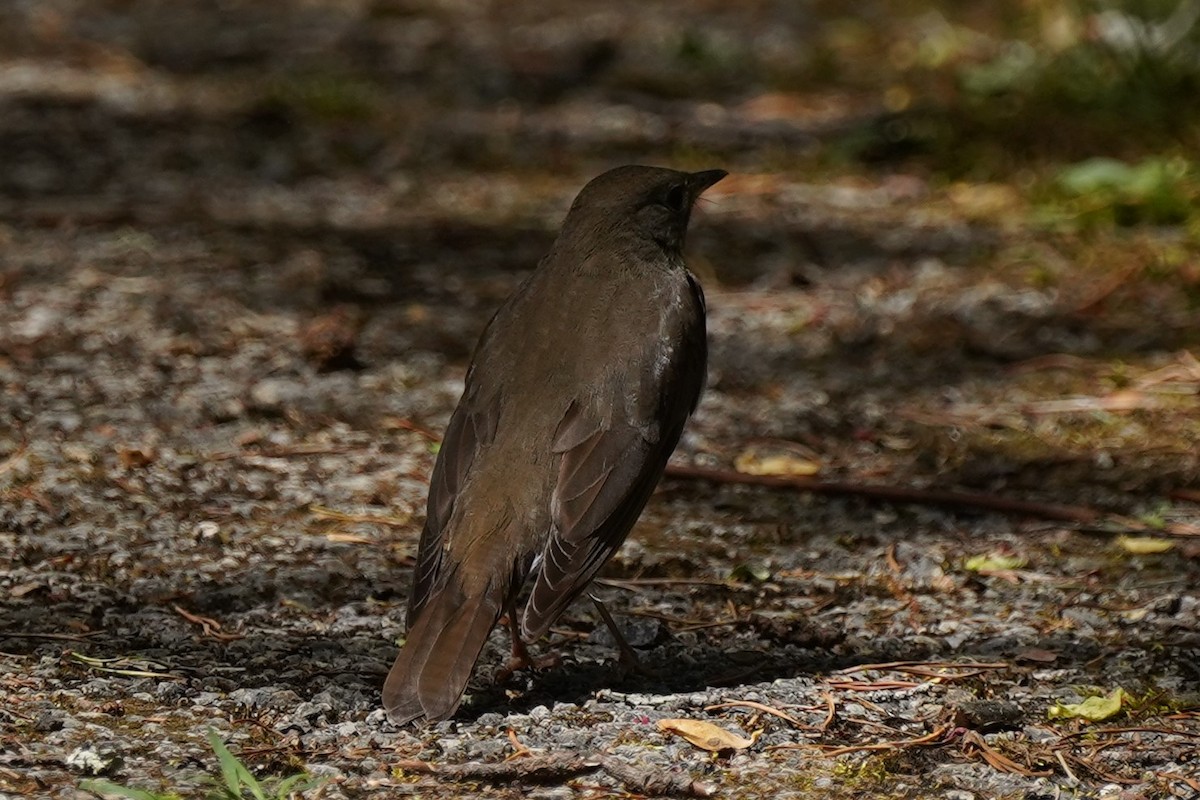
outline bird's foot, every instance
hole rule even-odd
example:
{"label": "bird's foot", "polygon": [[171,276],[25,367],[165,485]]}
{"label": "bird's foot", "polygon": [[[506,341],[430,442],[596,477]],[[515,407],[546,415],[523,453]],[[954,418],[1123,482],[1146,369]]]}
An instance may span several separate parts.
{"label": "bird's foot", "polygon": [[522,643],[521,648],[514,647],[513,655],[509,659],[495,674],[494,679],[495,683],[503,683],[508,681],[516,671],[525,669],[542,670],[558,667],[562,664],[562,657],[558,652],[554,651],[538,656],[533,656]]}
{"label": "bird's foot", "polygon": [[622,677],[632,674],[654,677],[653,672],[643,665],[636,652],[628,642],[605,605],[594,595],[588,594],[594,604],[602,620],[614,639],[618,647],[620,672]]}
{"label": "bird's foot", "polygon": [[516,671],[526,669],[543,670],[561,666],[562,658],[558,652],[554,651],[538,656],[533,655],[524,641],[520,638],[515,611],[510,611],[507,617],[507,624],[509,628],[512,641],[512,654],[508,661],[495,674],[494,679],[496,683],[507,682]]}

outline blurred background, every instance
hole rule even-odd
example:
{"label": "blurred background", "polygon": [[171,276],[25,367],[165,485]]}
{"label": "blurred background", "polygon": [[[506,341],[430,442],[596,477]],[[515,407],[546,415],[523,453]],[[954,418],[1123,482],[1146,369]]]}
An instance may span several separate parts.
{"label": "blurred background", "polygon": [[[734,173],[710,193],[693,228],[690,262],[712,295],[733,292],[714,306],[713,386],[755,402],[730,409],[755,430],[787,438],[862,435],[875,442],[885,409],[915,396],[920,427],[930,425],[967,379],[984,381],[983,405],[1025,388],[1033,398],[1125,391],[1142,375],[1175,364],[1175,353],[1200,337],[1200,171],[1200,2],[1038,2],[597,2],[565,4],[500,2],[147,0],[12,2],[0,4],[0,298],[17,299],[9,351],[27,357],[81,346],[89,332],[68,330],[84,299],[98,325],[129,326],[133,307],[168,338],[154,346],[135,345],[146,329],[108,333],[136,362],[148,353],[231,354],[230,321],[245,314],[278,313],[283,345],[302,361],[281,365],[247,354],[246,379],[429,361],[460,369],[490,312],[545,251],[570,200],[585,180],[618,163],[639,162]],[[988,441],[1024,431],[1003,446],[1015,460],[1082,456],[1096,445],[1058,415],[1029,441],[1027,426],[983,420],[971,411]],[[1175,453],[1198,435],[1187,414],[1139,425],[1100,426],[1112,447],[1142,447],[1147,438]],[[122,295],[106,316],[89,289],[123,276],[167,281]],[[1191,410],[1192,397],[1174,384],[1166,397],[1123,396],[1099,404]],[[76,297],[47,305],[17,289],[81,284]],[[364,418],[338,384],[326,409],[335,418]],[[931,446],[954,451],[934,464],[958,463],[972,451],[937,433]],[[1192,458],[1153,471],[1191,475]],[[199,406],[222,406],[209,387]],[[1029,362],[1050,355],[1097,360]]]}
{"label": "blurred background", "polygon": [[[399,640],[429,471],[473,345],[491,313],[546,252],[574,193],[598,172],[626,162],[730,171],[693,214],[687,257],[709,296],[710,386],[675,455],[675,466],[726,473],[715,481],[668,478],[605,575],[615,614],[646,622],[657,681],[605,673],[612,646],[588,639],[599,623],[578,603],[554,633],[573,665],[514,687],[479,681],[470,714],[586,702],[601,686],[669,693],[784,679],[830,745],[928,733],[953,705],[932,682],[911,696],[948,704],[879,712],[862,730],[823,722],[827,670],[903,658],[1007,660],[1007,669],[971,679],[970,692],[1014,701],[1032,734],[1009,754],[1030,769],[967,773],[957,750],[861,769],[810,751],[762,749],[737,762],[665,749],[657,738],[635,752],[672,769],[680,759],[742,793],[770,776],[829,773],[857,796],[922,796],[952,785],[980,797],[1040,796],[1157,779],[1184,771],[1194,730],[1171,752],[1046,737],[1044,709],[1093,685],[1138,694],[1129,725],[1183,725],[1196,681],[1200,508],[1200,0],[833,1],[0,0],[0,690],[13,700],[0,722],[16,771],[0,768],[0,788],[32,797],[79,782],[69,753],[103,739],[129,758],[107,773],[134,786],[173,786],[212,760],[202,732],[213,723],[281,775],[314,758],[352,794],[392,780],[395,754],[424,752],[409,732],[377,737],[379,686]],[[1044,508],[1015,516],[729,485],[762,474],[984,494],[1087,509],[1070,524]],[[439,753],[449,761],[497,755],[503,724],[458,738]],[[1053,743],[1109,759],[1081,783]],[[524,743],[554,748],[557,729],[509,716]],[[595,747],[629,741],[624,710],[600,730]],[[775,727],[762,743],[794,743],[795,732]],[[932,758],[954,779],[930,784]],[[1194,796],[1190,776],[1172,796]]]}
{"label": "blurred background", "polygon": [[720,163],[738,172],[816,178],[903,171],[931,184],[996,182],[1009,186],[966,202],[988,218],[1032,201],[1039,216],[1070,216],[1076,224],[1187,224],[1195,198],[1196,94],[1200,80],[1200,6],[1187,0],[862,3],[851,9],[837,2],[594,2],[557,6],[553,3],[335,0],[298,2],[118,0],[12,1],[0,6],[0,102],[4,102],[2,190],[6,214],[34,215],[28,203],[74,200],[82,214],[121,209],[140,217],[212,216],[375,224],[462,203],[461,219],[522,218],[558,181],[571,186],[609,164],[633,159],[686,166]]}

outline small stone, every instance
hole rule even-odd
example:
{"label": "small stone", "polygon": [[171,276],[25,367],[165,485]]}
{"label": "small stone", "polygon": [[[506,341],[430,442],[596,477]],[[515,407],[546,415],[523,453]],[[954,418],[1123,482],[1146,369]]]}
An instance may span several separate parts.
{"label": "small stone", "polygon": [[954,722],[956,726],[979,731],[991,731],[1003,729],[1011,729],[1019,727],[1024,717],[1024,709],[1018,703],[988,699],[973,699],[961,703],[955,710]]}
{"label": "small stone", "polygon": [[75,772],[93,776],[110,775],[117,771],[122,765],[122,760],[116,752],[98,749],[91,746],[83,746],[71,752],[65,760],[67,767]]}
{"label": "small stone", "polygon": [[47,733],[59,730],[64,727],[64,715],[61,711],[44,711],[36,717],[33,724],[34,730],[40,733]]}
{"label": "small stone", "polygon": [[294,404],[304,395],[304,386],[298,382],[279,378],[268,378],[258,382],[250,389],[249,398],[251,408],[263,412],[280,412],[286,407]]}

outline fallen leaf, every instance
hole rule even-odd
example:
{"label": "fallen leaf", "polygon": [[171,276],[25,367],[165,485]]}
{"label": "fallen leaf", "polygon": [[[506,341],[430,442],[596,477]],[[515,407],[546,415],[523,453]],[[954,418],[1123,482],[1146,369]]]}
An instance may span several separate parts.
{"label": "fallen leaf", "polygon": [[789,455],[780,455],[760,456],[752,451],[745,451],[735,461],[735,469],[743,474],[758,475],[791,476],[810,476],[816,474],[820,471],[820,465],[813,461]]}
{"label": "fallen leaf", "polygon": [[728,750],[739,750],[751,747],[758,735],[748,739],[705,721],[682,719],[662,719],[657,724],[659,730],[679,735],[695,746],[711,752],[718,752]]}
{"label": "fallen leaf", "polygon": [[1022,199],[1020,193],[1013,187],[1006,184],[988,183],[957,183],[948,188],[948,198],[953,205],[967,217],[971,219],[985,219],[992,220],[1005,214],[1014,214],[1022,211]]}
{"label": "fallen leaf", "polygon": [[970,557],[964,563],[964,567],[969,571],[977,572],[1008,571],[1021,568],[1027,563],[1026,559],[1020,556],[997,553],[989,553]]}
{"label": "fallen leaf", "polygon": [[1020,650],[1016,655],[1016,660],[1041,663],[1051,663],[1057,660],[1058,654],[1052,651],[1033,647]]}
{"label": "fallen leaf", "polygon": [[1090,697],[1078,704],[1069,704],[1057,703],[1048,710],[1048,715],[1051,719],[1058,718],[1078,718],[1096,722],[1106,720],[1120,713],[1122,706],[1130,697],[1123,688],[1118,687],[1106,697],[1095,696]]}
{"label": "fallen leaf", "polygon": [[24,583],[15,585],[9,591],[10,596],[14,598],[21,598],[43,587],[42,581],[31,581]]}
{"label": "fallen leaf", "polygon": [[735,566],[731,571],[729,575],[730,580],[739,581],[748,583],[759,582],[759,583],[768,581],[771,577],[771,570],[765,566],[747,563],[743,563]]}
{"label": "fallen leaf", "polygon": [[375,539],[368,537],[336,531],[325,533],[327,541],[334,543],[341,543],[370,545],[375,544]]}
{"label": "fallen leaf", "polygon": [[1152,537],[1136,537],[1123,535],[1117,538],[1117,544],[1127,552],[1138,555],[1162,553],[1171,550],[1175,544],[1174,540]]}
{"label": "fallen leaf", "polygon": [[134,469],[146,467],[156,459],[156,452],[152,447],[146,446],[131,447],[119,446],[116,449],[118,457],[123,467],[130,469]]}

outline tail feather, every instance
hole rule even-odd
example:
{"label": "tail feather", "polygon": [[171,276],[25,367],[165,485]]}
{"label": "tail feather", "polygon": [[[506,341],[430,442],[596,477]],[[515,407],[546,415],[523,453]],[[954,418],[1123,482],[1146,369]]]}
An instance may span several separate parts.
{"label": "tail feather", "polygon": [[476,597],[463,598],[459,592],[447,589],[441,591],[424,605],[385,681],[383,692],[383,705],[392,721],[401,725],[423,716],[432,721],[445,719],[453,715],[460,702],[474,667],[490,632],[500,617],[502,606],[502,592],[493,590]]}

